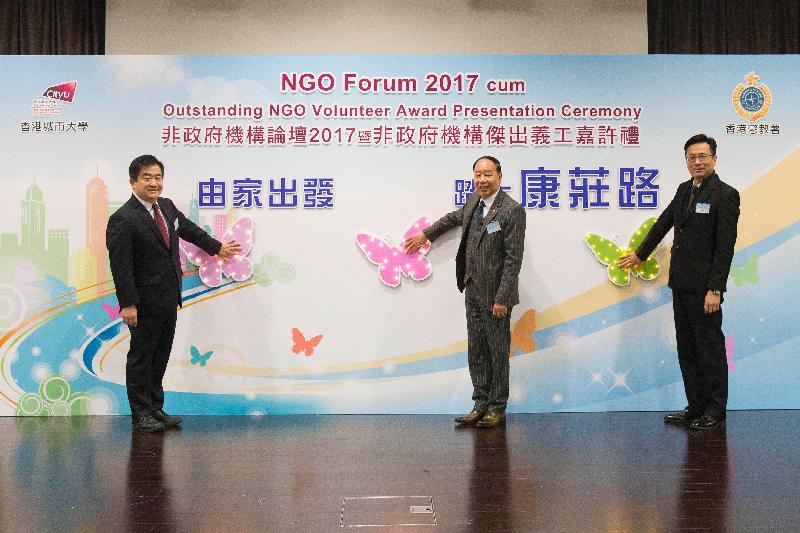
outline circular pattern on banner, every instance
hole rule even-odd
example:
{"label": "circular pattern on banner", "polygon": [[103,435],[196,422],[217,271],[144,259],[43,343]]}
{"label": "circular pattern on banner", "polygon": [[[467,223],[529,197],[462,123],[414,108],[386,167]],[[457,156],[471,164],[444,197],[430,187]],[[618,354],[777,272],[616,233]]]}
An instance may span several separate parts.
{"label": "circular pattern on banner", "polygon": [[45,381],[52,375],[52,371],[49,365],[45,363],[38,363],[31,368],[31,375],[33,379],[37,382],[41,383]]}
{"label": "circular pattern on banner", "polygon": [[91,397],[86,394],[79,394],[69,401],[70,414],[73,416],[84,416],[93,414],[92,408],[93,402]]}
{"label": "circular pattern on banner", "polygon": [[59,368],[59,372],[63,378],[69,381],[72,381],[80,376],[81,372],[81,369],[79,365],[71,359],[65,359],[61,364]]}
{"label": "circular pattern on banner", "polygon": [[51,416],[70,416],[70,404],[65,401],[58,401],[53,404],[50,409]]}
{"label": "circular pattern on banner", "polygon": [[15,327],[25,315],[26,311],[24,298],[17,288],[9,284],[4,283],[0,283],[0,327]]}
{"label": "circular pattern on banner", "polygon": [[71,392],[69,383],[65,379],[60,376],[51,376],[40,384],[39,394],[47,402],[55,403],[67,401]]}
{"label": "circular pattern on banner", "polygon": [[19,399],[17,414],[21,416],[35,416],[40,414],[44,406],[42,399],[37,395],[33,393],[26,393]]}

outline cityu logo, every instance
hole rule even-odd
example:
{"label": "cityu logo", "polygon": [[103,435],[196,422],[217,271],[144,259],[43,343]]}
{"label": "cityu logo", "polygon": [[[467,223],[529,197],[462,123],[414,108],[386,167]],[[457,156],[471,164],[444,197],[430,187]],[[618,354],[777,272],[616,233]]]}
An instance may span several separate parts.
{"label": "cityu logo", "polygon": [[44,92],[42,96],[71,103],[74,97],[77,85],[77,81],[70,81],[72,82],[67,82],[54,86],[49,87]]}

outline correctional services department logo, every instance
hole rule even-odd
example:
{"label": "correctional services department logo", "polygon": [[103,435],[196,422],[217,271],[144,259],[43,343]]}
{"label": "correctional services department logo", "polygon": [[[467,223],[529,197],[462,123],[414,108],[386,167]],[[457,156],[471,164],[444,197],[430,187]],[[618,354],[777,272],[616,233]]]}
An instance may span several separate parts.
{"label": "correctional services department logo", "polygon": [[740,117],[751,122],[755,122],[765,117],[771,108],[772,102],[772,94],[766,84],[759,82],[760,78],[757,74],[751,72],[745,77],[746,83],[740,84],[734,89],[732,97],[732,105]]}

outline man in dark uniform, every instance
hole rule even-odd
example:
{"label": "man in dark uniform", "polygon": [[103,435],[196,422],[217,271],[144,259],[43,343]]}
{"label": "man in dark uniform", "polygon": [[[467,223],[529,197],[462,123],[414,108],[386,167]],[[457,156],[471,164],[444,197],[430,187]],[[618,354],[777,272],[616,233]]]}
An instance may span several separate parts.
{"label": "man in dark uniform", "polygon": [[636,251],[623,257],[619,264],[621,268],[637,268],[653,251],[670,229],[674,228],[669,277],[669,285],[672,291],[678,355],[688,406],[679,412],[667,414],[664,420],[668,423],[688,423],[692,429],[707,429],[725,424],[728,390],[728,375],[725,340],[722,330],[722,303],[735,246],[740,203],[739,194],[734,188],[722,182],[714,170],[717,159],[715,139],[699,133],[685,142],[684,153],[691,179],[680,185],[674,198],[651,229],[648,235]]}

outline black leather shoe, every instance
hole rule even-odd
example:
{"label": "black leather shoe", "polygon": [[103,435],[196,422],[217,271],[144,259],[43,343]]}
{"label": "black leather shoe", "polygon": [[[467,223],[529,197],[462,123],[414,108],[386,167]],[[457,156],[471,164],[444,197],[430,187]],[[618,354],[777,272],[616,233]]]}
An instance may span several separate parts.
{"label": "black leather shoe", "polygon": [[690,423],[700,416],[694,415],[687,406],[681,411],[667,414],[664,418],[664,423],[674,423],[679,424],[686,423]]}
{"label": "black leather shoe", "polygon": [[692,429],[711,429],[717,427],[723,427],[725,423],[725,419],[720,417],[708,414],[705,414],[697,419],[692,421],[689,427]]}
{"label": "black leather shoe", "polygon": [[132,422],[132,429],[138,431],[153,432],[164,431],[165,427],[165,424],[159,421],[154,417],[150,415],[146,415]]}
{"label": "black leather shoe", "polygon": [[474,409],[469,413],[462,416],[456,417],[454,420],[456,424],[463,425],[473,425],[483,418],[486,412]]}
{"label": "black leather shoe", "polygon": [[178,425],[182,422],[182,418],[179,416],[175,416],[169,415],[162,410],[157,410],[152,413],[151,416],[168,427],[173,427]]}
{"label": "black leather shoe", "polygon": [[493,411],[489,411],[476,423],[477,427],[482,428],[491,428],[501,426],[505,424],[505,414]]}

